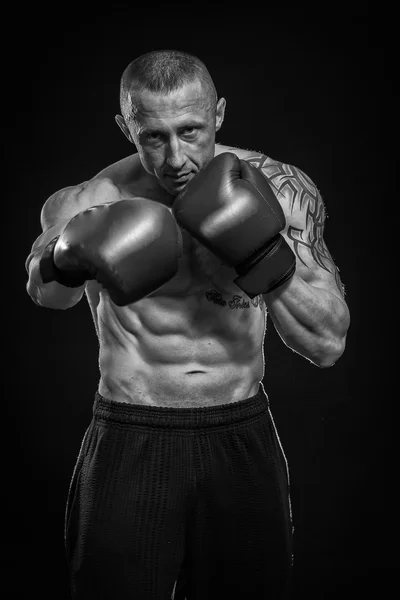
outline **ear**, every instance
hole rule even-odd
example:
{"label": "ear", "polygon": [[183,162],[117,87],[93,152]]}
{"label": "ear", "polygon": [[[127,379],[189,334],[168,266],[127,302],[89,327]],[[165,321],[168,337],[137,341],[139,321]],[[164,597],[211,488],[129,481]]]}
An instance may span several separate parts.
{"label": "ear", "polygon": [[224,98],[220,98],[217,104],[216,111],[216,131],[218,131],[221,127],[224,119],[225,113],[226,101]]}
{"label": "ear", "polygon": [[115,115],[115,120],[120,129],[130,142],[134,144],[131,134],[128,128],[124,119],[121,115]]}

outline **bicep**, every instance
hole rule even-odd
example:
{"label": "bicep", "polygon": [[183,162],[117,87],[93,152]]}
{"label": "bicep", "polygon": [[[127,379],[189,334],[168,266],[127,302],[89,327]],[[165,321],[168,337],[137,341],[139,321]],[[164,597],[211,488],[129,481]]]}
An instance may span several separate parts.
{"label": "bicep", "polygon": [[296,167],[281,164],[278,170],[272,176],[268,173],[268,178],[273,187],[286,216],[286,227],[281,233],[292,249],[296,257],[296,273],[305,281],[311,285],[329,290],[344,299],[344,287],[341,281],[338,269],[329,251],[324,238],[326,211],[322,197],[317,187],[306,174]]}
{"label": "bicep", "polygon": [[329,290],[343,298],[345,294],[344,286],[341,280],[338,267],[336,265],[322,236],[318,243],[314,243],[313,237],[310,231],[289,225],[282,234],[292,249],[296,257],[296,273],[307,283],[314,286]]}
{"label": "bicep", "polygon": [[301,206],[296,207],[288,214],[286,226],[283,234],[296,256],[296,272],[302,279],[311,285],[329,290],[344,297],[344,288],[339,274],[339,270],[332,257],[325,241],[324,236],[326,217],[326,209],[320,193],[314,186],[315,193],[308,192]]}

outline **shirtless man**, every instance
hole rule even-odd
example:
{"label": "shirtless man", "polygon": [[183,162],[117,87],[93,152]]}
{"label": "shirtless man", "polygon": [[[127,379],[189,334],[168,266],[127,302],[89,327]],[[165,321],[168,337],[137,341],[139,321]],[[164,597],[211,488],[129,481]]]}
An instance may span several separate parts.
{"label": "shirtless man", "polygon": [[292,563],[292,528],[287,467],[263,386],[264,368],[263,348],[267,311],[284,344],[319,367],[331,367],[343,353],[350,318],[338,272],[324,241],[324,205],[315,184],[300,170],[259,153],[216,144],[215,135],[224,121],[225,99],[218,99],[212,79],[202,61],[181,51],[155,51],[135,59],[121,77],[121,113],[115,121],[138,152],[108,167],[87,182],[57,191],[45,202],[41,215],[42,233],[34,243],[27,262],[29,296],[40,306],[61,310],[74,306],[86,293],[99,341],[100,380],[93,407],[93,418],[85,434],[71,482],[66,510],[65,537],[73,599],[156,600],[176,599],[205,600],[228,598],[282,598]]}

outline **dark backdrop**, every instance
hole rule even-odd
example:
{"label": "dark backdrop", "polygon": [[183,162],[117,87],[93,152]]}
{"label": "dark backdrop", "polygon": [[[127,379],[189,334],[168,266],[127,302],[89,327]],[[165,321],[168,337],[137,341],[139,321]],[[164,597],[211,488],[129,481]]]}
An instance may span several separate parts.
{"label": "dark backdrop", "polygon": [[5,578],[12,582],[13,597],[68,598],[67,574],[63,545],[63,520],[67,491],[82,437],[91,417],[93,397],[98,382],[97,341],[86,301],[65,312],[36,307],[26,293],[24,262],[40,230],[39,217],[42,204],[54,191],[87,179],[134,150],[113,122],[119,108],[119,78],[127,63],[151,49],[176,48],[196,54],[208,65],[220,95],[227,99],[226,119],[217,141],[262,152],[303,169],[321,189],[328,211],[325,238],[345,283],[352,320],[345,353],[333,368],[320,370],[285,347],[270,324],[266,338],[266,390],[290,466],[296,547],[292,599],[361,598],[368,590],[386,598],[397,565],[394,502],[394,402],[387,378],[393,300],[387,270],[388,240],[395,238],[394,186],[385,184],[394,177],[394,98],[390,41],[393,16],[382,2],[378,11],[368,11],[364,3],[346,2],[318,10],[305,4],[295,10],[287,4],[249,3],[193,3],[120,7],[87,9],[69,4],[37,9],[15,6],[3,24],[3,126],[6,154],[3,164],[4,219],[2,227],[6,240],[2,297],[7,349],[3,381],[5,412],[3,422],[3,542],[8,558]]}

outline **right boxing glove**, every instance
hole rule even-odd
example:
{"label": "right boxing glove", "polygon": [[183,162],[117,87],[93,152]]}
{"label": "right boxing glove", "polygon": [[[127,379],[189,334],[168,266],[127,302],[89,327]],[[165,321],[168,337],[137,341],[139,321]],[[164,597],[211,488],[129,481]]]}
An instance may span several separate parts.
{"label": "right boxing glove", "polygon": [[56,281],[67,287],[79,287],[87,280],[95,279],[108,291],[111,299],[117,306],[123,306],[142,299],[169,281],[178,271],[179,259],[182,254],[182,239],[181,232],[174,218],[165,206],[154,201],[139,197],[92,207],[77,214],[68,222],[62,233],[51,241],[44,250],[40,262],[40,269],[43,282]]}

